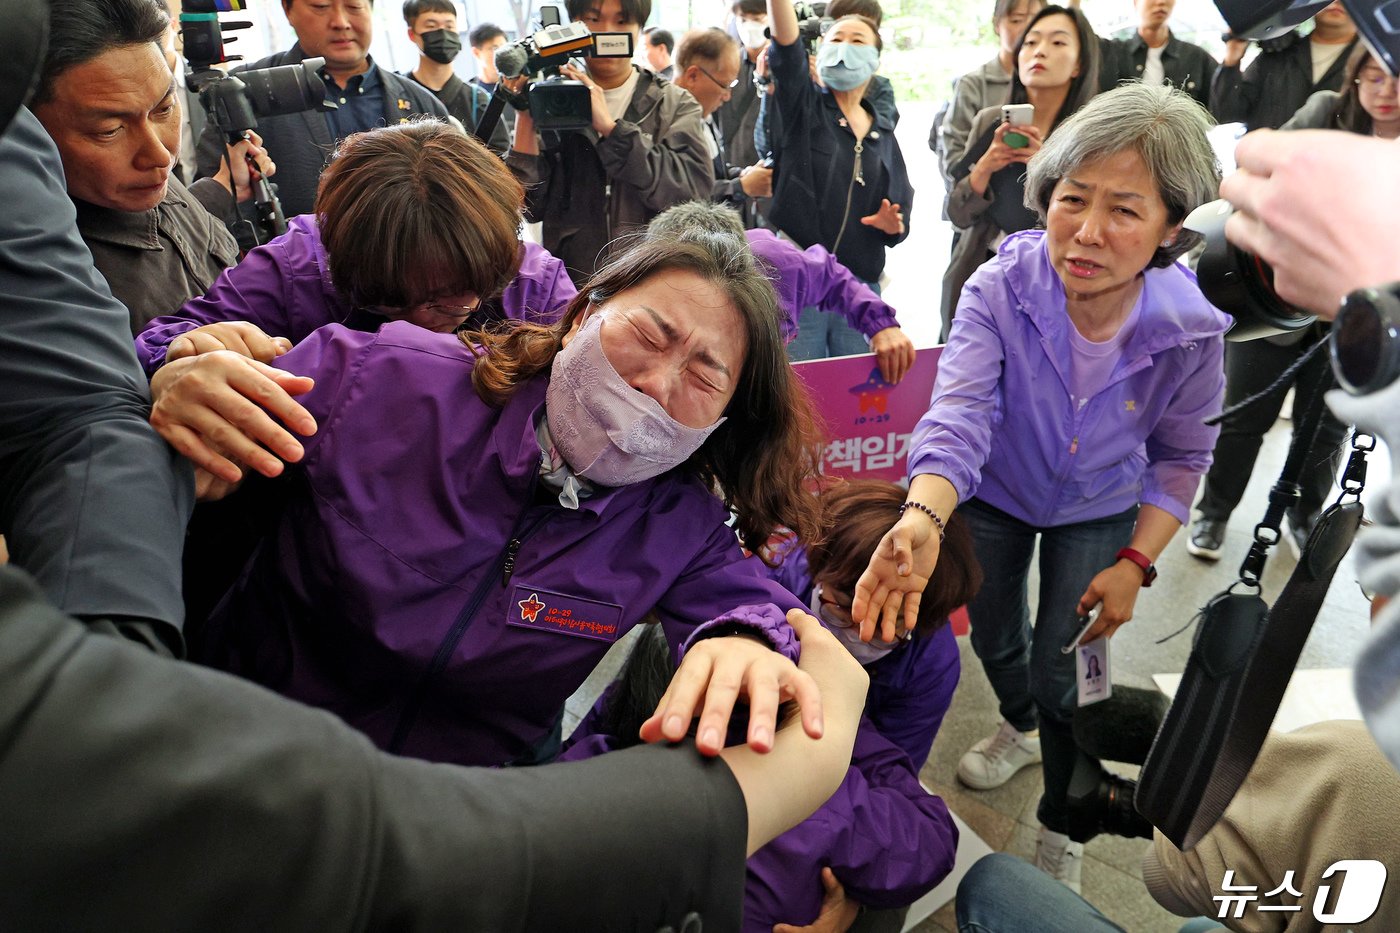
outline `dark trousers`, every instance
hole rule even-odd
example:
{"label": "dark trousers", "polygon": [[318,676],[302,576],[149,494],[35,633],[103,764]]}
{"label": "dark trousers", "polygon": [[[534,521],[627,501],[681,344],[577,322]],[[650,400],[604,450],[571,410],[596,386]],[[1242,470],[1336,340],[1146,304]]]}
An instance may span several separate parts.
{"label": "dark trousers", "polygon": [[[1286,388],[1281,386],[1276,392],[1223,424],[1198,507],[1204,519],[1226,522],[1244,495],[1263,437],[1279,416]],[[1323,336],[1283,347],[1263,339],[1226,344],[1226,408],[1264,389]],[[1326,410],[1301,481],[1301,497],[1296,507],[1289,512],[1289,521],[1296,527],[1308,527],[1332,496],[1344,441],[1350,430]],[[1320,384],[1331,378],[1330,361],[1326,352],[1320,352],[1297,373],[1293,383],[1295,390],[1295,425]]]}
{"label": "dark trousers", "polygon": [[[974,498],[958,506],[971,531],[975,552],[984,573],[984,584],[967,608],[971,624],[970,641],[997,696],[1002,717],[1022,733],[1040,727],[1044,792],[1038,808],[1038,820],[1050,830],[1067,833],[1066,797],[1077,753],[1071,725],[1077,699],[1075,659],[1059,650],[1083,622],[1077,615],[1077,602],[1095,575],[1115,563],[1117,551],[1129,543],[1136,520],[1136,509],[1092,521],[1047,528],[1037,528]],[[1028,571],[1039,537],[1040,589],[1034,628],[1029,614]]]}

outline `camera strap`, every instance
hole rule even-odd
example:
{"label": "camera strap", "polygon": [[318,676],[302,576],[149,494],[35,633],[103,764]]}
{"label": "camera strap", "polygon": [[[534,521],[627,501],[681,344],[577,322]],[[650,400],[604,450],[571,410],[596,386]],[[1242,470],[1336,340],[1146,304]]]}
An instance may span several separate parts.
{"label": "camera strap", "polygon": [[1261,595],[1260,579],[1269,548],[1278,542],[1283,513],[1299,499],[1299,485],[1323,418],[1326,382],[1317,388],[1295,430],[1286,463],[1235,583],[1214,597],[1200,613],[1190,656],[1175,698],[1153,742],[1136,791],[1135,807],[1181,850],[1193,848],[1218,821],[1249,772],[1268,733],[1288,683],[1333,578],[1360,525],[1363,513],[1359,497],[1364,485],[1367,455],[1375,446],[1374,437],[1355,433],[1340,496],[1319,518],[1301,552],[1298,563],[1271,610]]}

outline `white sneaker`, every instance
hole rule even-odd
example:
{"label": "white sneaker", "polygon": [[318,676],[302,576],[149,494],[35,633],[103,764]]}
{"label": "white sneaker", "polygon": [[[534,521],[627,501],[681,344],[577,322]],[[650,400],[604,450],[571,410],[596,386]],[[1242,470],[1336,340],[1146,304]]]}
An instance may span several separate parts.
{"label": "white sneaker", "polygon": [[969,787],[980,790],[992,789],[1005,783],[1022,768],[1040,762],[1042,757],[1038,735],[1022,733],[1003,720],[995,734],[978,742],[961,758],[957,770],[958,779]]}
{"label": "white sneaker", "polygon": [[1039,835],[1034,863],[1036,867],[1042,870],[1077,894],[1081,894],[1081,879],[1084,847],[1082,843],[1072,842],[1067,835],[1051,831],[1042,825]]}

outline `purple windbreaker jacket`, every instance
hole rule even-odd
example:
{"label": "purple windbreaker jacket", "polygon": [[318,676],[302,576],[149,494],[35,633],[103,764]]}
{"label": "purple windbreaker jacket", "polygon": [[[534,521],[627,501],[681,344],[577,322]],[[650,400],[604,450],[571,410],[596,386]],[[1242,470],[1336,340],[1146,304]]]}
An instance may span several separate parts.
{"label": "purple windbreaker jacket", "polygon": [[[167,347],[177,336],[204,324],[231,321],[249,321],[272,337],[285,337],[295,344],[328,323],[350,323],[355,308],[332,284],[315,214],[292,217],[285,234],[250,251],[241,262],[224,270],[204,296],[189,300],[177,314],[154,318],[134,341],[138,357],[149,377],[164,363]],[[506,317],[543,324],[556,322],[577,292],[561,262],[535,243],[522,242],[520,269],[497,301]],[[364,315],[376,327],[384,319]]]}
{"label": "purple windbreaker jacket", "polygon": [[472,356],[456,337],[395,321],[370,334],[333,325],[320,329],[276,361],[279,368],[316,379],[315,389],[298,399],[319,423],[301,463],[290,468],[288,503],[237,583],[209,618],[206,661],[301,701],[332,711],[387,750],[413,757],[472,765],[501,765],[519,758],[547,734],[564,704],[614,642],[655,607],[673,647],[694,638],[706,622],[755,630],[791,659],[797,656],[796,638],[783,616],[799,602],[746,562],[721,502],[697,479],[675,471],[635,485],[603,490],[571,511],[536,486],[541,455],[534,427],[543,410],[547,375],[527,380],[501,409],[480,402],[471,384]]}
{"label": "purple windbreaker jacket", "polygon": [[1138,503],[1158,506],[1186,524],[1200,477],[1209,467],[1218,429],[1203,422],[1220,412],[1224,386],[1223,337],[1231,318],[1206,302],[1191,272],[1179,264],[1145,271],[1139,323],[1125,345],[1108,385],[1076,412],[1069,389],[1070,327],[1064,289],[1048,258],[1043,231],[1026,231],[1007,236],[995,257],[981,266],[965,285],[938,372],[930,408],[919,423],[910,442],[909,475],[938,474],[951,481],[961,501],[973,496],[1034,526],[1052,527],[1119,514]]}
{"label": "purple windbreaker jacket", "polygon": [[820,244],[804,249],[764,228],[746,230],[746,237],[754,254],[773,269],[772,280],[782,313],[781,327],[784,340],[790,342],[797,335],[800,312],[807,306],[842,315],[849,325],[868,338],[881,330],[898,325],[894,310]]}

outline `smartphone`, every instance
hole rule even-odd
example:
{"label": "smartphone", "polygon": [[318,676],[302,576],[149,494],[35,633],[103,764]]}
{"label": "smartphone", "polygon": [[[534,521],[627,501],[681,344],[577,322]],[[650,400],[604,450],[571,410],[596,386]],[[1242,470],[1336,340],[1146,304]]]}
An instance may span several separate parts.
{"label": "smartphone", "polygon": [[1096,607],[1092,609],[1087,617],[1080,617],[1076,616],[1076,618],[1083,618],[1083,625],[1071,639],[1060,649],[1063,655],[1072,653],[1080,641],[1086,634],[1096,621],[1100,613],[1101,607]]}
{"label": "smartphone", "polygon": [[[1034,104],[1008,104],[1002,106],[1003,123],[1018,126],[1028,126],[1033,124],[1035,112]],[[1024,134],[1016,132],[1009,132],[1003,135],[1004,142],[1011,148],[1023,148],[1029,145],[1029,138]]]}

